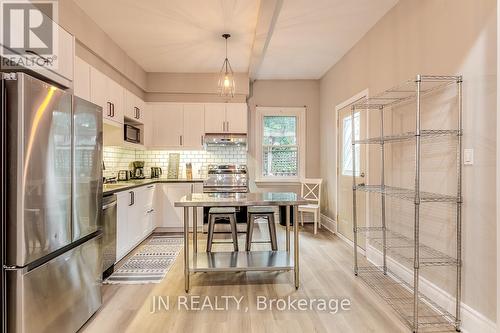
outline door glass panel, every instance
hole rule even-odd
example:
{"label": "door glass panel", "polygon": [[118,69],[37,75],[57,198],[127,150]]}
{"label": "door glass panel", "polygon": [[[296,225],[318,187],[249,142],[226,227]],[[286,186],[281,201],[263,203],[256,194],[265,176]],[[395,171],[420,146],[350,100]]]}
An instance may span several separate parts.
{"label": "door glass panel", "polygon": [[[342,171],[342,175],[347,176],[352,176],[353,174],[352,144],[352,116],[348,116],[343,119],[343,131],[342,150],[343,156]],[[359,112],[354,114],[354,124],[355,140],[359,140],[360,136],[360,116]],[[356,144],[355,149],[355,154],[357,165],[356,172],[355,176],[359,176],[360,146]]]}

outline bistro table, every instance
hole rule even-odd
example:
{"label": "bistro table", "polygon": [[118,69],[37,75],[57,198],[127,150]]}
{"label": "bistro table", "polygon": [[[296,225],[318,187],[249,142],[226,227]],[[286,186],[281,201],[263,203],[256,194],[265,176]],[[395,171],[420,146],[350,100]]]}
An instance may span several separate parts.
{"label": "bistro table", "polygon": [[[184,267],[185,291],[189,292],[190,284],[189,280],[191,272],[229,272],[252,271],[294,271],[295,289],[299,288],[299,241],[298,222],[294,222],[294,235],[293,256],[290,251],[290,209],[294,210],[294,216],[297,220],[297,210],[299,205],[304,205],[308,202],[295,193],[281,192],[264,192],[262,193],[193,193],[185,196],[174,203],[174,207],[184,207]],[[286,231],[285,250],[271,251],[211,252],[197,252],[197,207],[239,207],[243,206],[279,206],[286,207]],[[189,242],[189,208],[192,208],[193,220],[193,248],[192,265],[190,265]]]}

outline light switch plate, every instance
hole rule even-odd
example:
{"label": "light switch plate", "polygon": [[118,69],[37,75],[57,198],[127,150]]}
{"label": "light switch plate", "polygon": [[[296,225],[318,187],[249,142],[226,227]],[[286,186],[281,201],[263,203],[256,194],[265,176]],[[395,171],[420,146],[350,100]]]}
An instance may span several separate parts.
{"label": "light switch plate", "polygon": [[463,160],[464,165],[473,165],[474,161],[474,153],[473,149],[464,149],[464,153]]}

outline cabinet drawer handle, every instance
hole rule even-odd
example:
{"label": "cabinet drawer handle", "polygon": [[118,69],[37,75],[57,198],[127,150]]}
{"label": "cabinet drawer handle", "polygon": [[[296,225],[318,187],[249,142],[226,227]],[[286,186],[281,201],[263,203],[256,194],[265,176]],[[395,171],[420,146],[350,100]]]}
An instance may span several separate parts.
{"label": "cabinet drawer handle", "polygon": [[201,135],[201,146],[205,145],[204,144],[204,137],[205,136]]}
{"label": "cabinet drawer handle", "polygon": [[153,188],[154,186],[155,185],[151,185],[147,186],[147,188]]}
{"label": "cabinet drawer handle", "polygon": [[229,121],[225,122],[227,123],[226,129],[229,133],[230,130],[229,129]]}
{"label": "cabinet drawer handle", "polygon": [[129,192],[130,196],[130,202],[129,206],[133,206],[135,202],[135,195],[134,191],[131,191]]}
{"label": "cabinet drawer handle", "polygon": [[184,136],[180,135],[180,144],[182,147],[183,143],[183,137]]}
{"label": "cabinet drawer handle", "polygon": [[112,117],[111,108],[112,103],[108,101],[107,104],[107,116]]}

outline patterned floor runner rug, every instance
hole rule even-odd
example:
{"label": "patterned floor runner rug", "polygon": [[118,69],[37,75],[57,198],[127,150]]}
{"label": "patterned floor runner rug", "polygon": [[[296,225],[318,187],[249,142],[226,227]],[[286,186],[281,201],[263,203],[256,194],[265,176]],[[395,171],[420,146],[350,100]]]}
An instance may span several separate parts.
{"label": "patterned floor runner rug", "polygon": [[140,246],[136,253],[132,256],[107,279],[102,283],[107,284],[139,284],[160,283],[164,278],[182,249],[183,245],[183,239],[178,237],[166,236],[152,236],[145,244]]}

